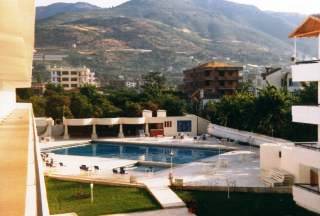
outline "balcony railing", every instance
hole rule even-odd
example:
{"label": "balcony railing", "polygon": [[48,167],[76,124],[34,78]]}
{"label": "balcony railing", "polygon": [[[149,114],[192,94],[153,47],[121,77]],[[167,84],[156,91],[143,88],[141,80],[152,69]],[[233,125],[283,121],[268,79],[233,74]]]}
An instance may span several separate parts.
{"label": "balcony railing", "polygon": [[316,142],[305,142],[301,143],[295,143],[295,146],[304,148],[316,151],[320,151],[320,144]]}
{"label": "balcony railing", "polygon": [[294,186],[304,189],[310,192],[314,193],[318,195],[320,195],[320,190],[319,185],[315,185],[307,184],[297,183],[299,184],[295,184]]}
{"label": "balcony railing", "polygon": [[320,59],[316,60],[310,60],[298,61],[294,64],[300,65],[298,64],[308,64],[319,63],[320,61]]}

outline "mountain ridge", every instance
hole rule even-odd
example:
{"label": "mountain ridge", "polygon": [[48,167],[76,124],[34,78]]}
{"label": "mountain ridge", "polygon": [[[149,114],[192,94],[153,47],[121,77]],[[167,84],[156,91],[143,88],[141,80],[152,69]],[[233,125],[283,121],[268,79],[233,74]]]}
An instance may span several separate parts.
{"label": "mountain ridge", "polygon": [[[77,43],[78,58],[86,57],[84,53],[100,53],[99,61],[104,62],[103,69],[95,70],[102,74],[113,74],[122,73],[134,76],[150,71],[158,71],[169,73],[174,76],[180,76],[183,69],[212,59],[233,60],[242,64],[248,63],[265,65],[270,64],[280,65],[289,63],[289,58],[292,53],[291,44],[287,36],[303,16],[262,11],[255,7],[222,0],[132,0],[114,8],[104,9],[96,9],[79,12],[71,12],[59,14],[37,22],[36,45],[41,48],[70,49],[73,43]],[[309,50],[310,45],[302,43],[301,48]],[[152,51],[143,53],[138,51],[143,49]]]}

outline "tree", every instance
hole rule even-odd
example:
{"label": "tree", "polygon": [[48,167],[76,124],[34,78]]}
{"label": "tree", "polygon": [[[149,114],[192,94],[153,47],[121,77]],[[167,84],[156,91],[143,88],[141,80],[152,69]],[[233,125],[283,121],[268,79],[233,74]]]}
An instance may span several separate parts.
{"label": "tree", "polygon": [[40,96],[32,96],[30,99],[31,104],[32,102],[34,114],[37,117],[44,117],[45,115],[45,106],[46,102],[45,98],[44,98]]}
{"label": "tree", "polygon": [[126,102],[125,109],[123,111],[122,115],[126,117],[140,117],[142,114],[142,108],[139,103],[131,102],[127,101],[129,102]]}
{"label": "tree", "polygon": [[51,117],[56,120],[57,119],[61,119],[64,117],[62,116],[69,118],[73,117],[69,107],[70,105],[70,98],[67,96],[56,94],[54,94],[46,97],[45,110],[46,116]]}
{"label": "tree", "polygon": [[65,93],[63,87],[61,85],[57,85],[49,83],[48,85],[47,83],[45,94],[44,92],[44,96],[50,96],[56,94],[63,94]]}
{"label": "tree", "polygon": [[144,93],[148,94],[152,97],[159,96],[166,87],[166,78],[162,73],[158,72],[151,72],[146,75],[143,76],[143,78],[144,86],[143,84]]}
{"label": "tree", "polygon": [[70,100],[70,108],[71,112],[75,118],[88,118],[92,117],[92,112],[93,108],[90,102],[86,96],[77,93],[73,93]]}
{"label": "tree", "polygon": [[167,111],[167,115],[170,116],[179,116],[183,115],[186,111],[186,104],[184,100],[182,100],[175,96],[171,95],[165,95],[159,98],[159,102],[161,109],[165,109]]}

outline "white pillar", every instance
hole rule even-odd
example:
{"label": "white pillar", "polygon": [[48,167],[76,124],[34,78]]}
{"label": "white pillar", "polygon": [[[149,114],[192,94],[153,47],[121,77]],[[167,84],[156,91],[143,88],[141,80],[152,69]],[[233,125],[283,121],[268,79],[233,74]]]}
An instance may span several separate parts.
{"label": "white pillar", "polygon": [[64,125],[64,139],[66,140],[70,139],[70,137],[68,131],[68,125]]}
{"label": "white pillar", "polygon": [[47,134],[49,137],[51,141],[52,138],[52,125],[53,125],[51,120],[47,122],[48,124]]}
{"label": "white pillar", "polygon": [[145,134],[146,136],[150,136],[149,129],[149,125],[150,124],[146,123],[145,128]]}
{"label": "white pillar", "polygon": [[123,138],[124,137],[123,130],[123,126],[121,123],[119,127],[119,132],[118,136],[119,138]]}
{"label": "white pillar", "polygon": [[[320,33],[318,36],[318,59],[320,59]],[[318,106],[320,106],[320,82],[318,82]],[[318,142],[320,142],[320,125],[318,125]]]}
{"label": "white pillar", "polygon": [[96,124],[92,125],[92,132],[91,139],[97,139],[98,137],[96,131],[96,125],[94,125]]}
{"label": "white pillar", "polygon": [[293,55],[294,59],[294,62],[298,61],[297,60],[297,39],[298,38],[294,37],[294,57]]}
{"label": "white pillar", "polygon": [[320,33],[318,36],[318,57],[320,60]]}

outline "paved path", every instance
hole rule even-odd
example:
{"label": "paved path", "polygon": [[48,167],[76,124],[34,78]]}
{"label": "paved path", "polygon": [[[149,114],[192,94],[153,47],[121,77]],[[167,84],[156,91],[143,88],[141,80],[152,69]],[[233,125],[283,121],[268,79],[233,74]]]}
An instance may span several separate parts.
{"label": "paved path", "polygon": [[189,213],[187,208],[174,208],[172,209],[166,209],[151,211],[142,212],[130,213],[118,214],[108,215],[104,215],[107,216],[191,216],[195,214]]}
{"label": "paved path", "polygon": [[170,208],[185,207],[185,203],[166,185],[162,184],[158,185],[158,184],[151,181],[146,181],[148,182],[144,182],[145,185],[150,192],[153,196],[160,204],[163,208]]}

